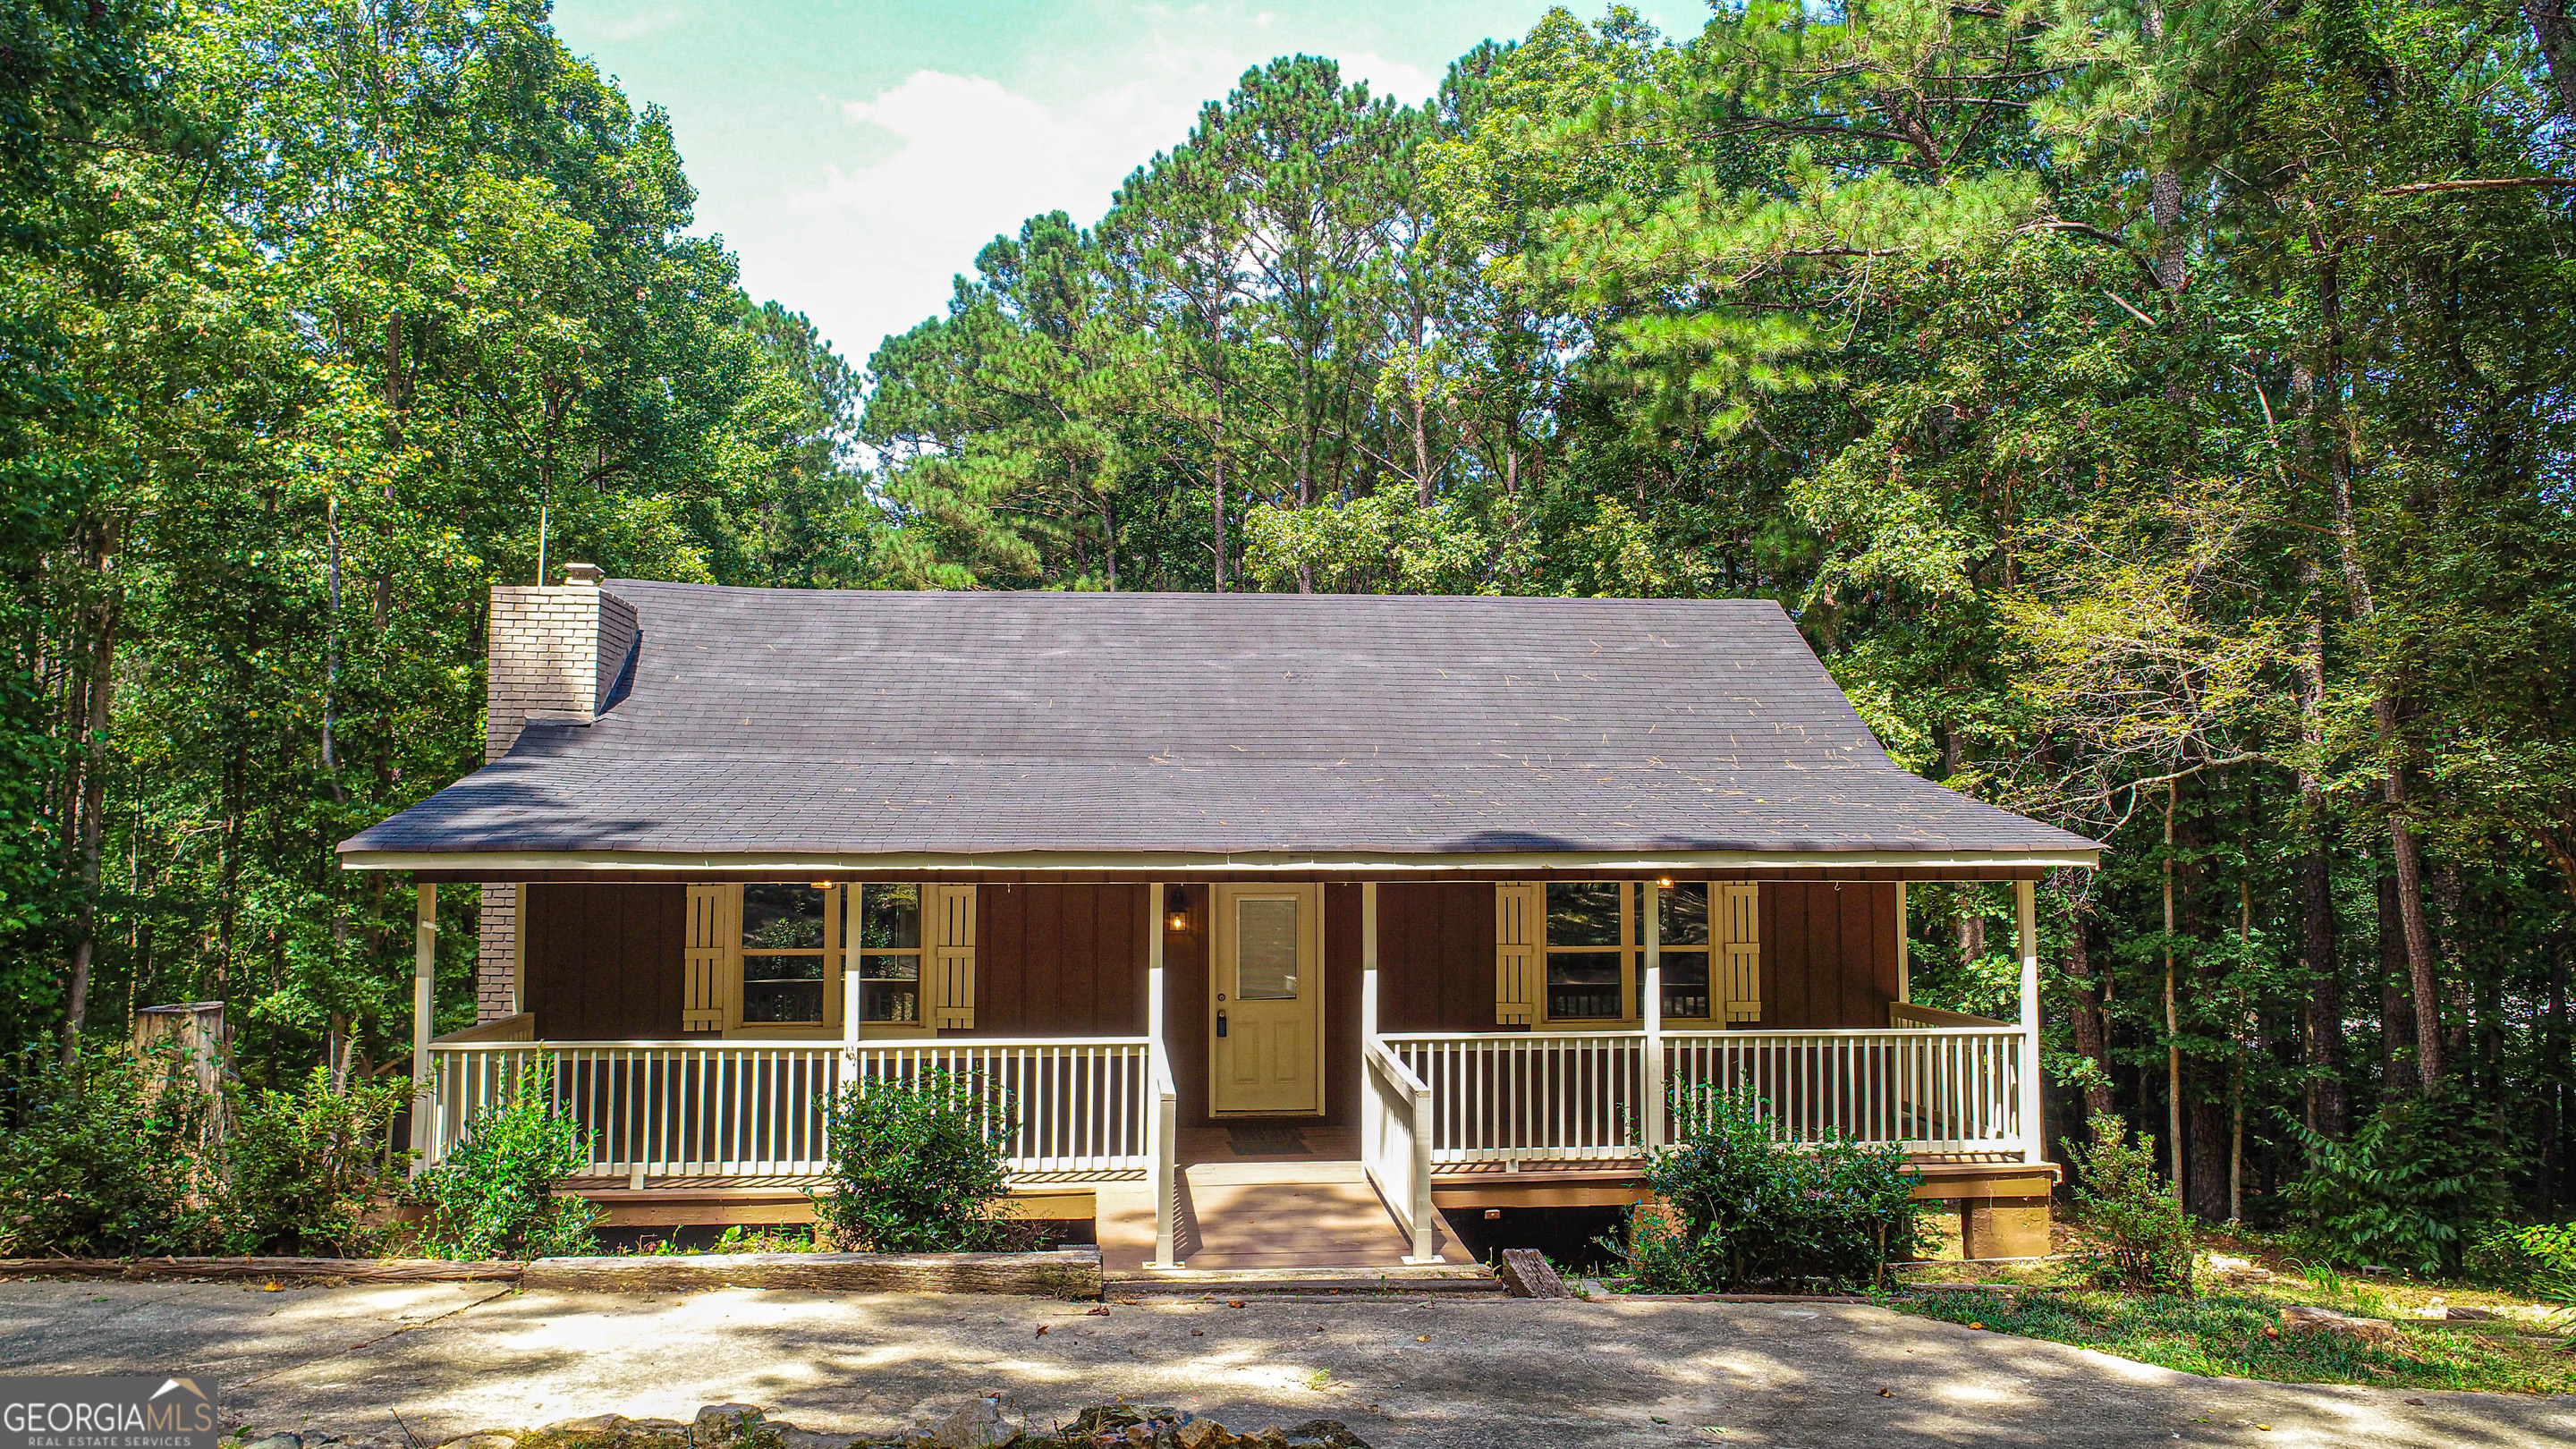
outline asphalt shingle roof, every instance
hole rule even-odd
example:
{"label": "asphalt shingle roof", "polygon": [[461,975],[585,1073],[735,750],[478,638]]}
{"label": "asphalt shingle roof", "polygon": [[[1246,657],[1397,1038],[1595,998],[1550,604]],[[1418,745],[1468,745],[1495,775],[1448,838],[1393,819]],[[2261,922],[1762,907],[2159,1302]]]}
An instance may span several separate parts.
{"label": "asphalt shingle roof", "polygon": [[599,851],[834,854],[1088,852],[1484,854],[1542,852],[2063,852],[2095,849],[2090,841],[1960,796],[1894,766],[1778,606],[1762,601],[1150,594],[834,592],[613,581],[642,622],[630,692],[592,726],[532,722],[508,756],[342,844],[343,853]]}

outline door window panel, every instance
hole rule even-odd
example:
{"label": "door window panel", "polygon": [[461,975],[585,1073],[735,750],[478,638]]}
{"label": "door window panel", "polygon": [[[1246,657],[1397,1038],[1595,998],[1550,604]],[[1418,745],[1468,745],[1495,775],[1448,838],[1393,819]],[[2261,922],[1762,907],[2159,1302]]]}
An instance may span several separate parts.
{"label": "door window panel", "polygon": [[1293,898],[1244,897],[1237,900],[1236,943],[1238,1000],[1289,1000],[1298,995],[1298,902]]}

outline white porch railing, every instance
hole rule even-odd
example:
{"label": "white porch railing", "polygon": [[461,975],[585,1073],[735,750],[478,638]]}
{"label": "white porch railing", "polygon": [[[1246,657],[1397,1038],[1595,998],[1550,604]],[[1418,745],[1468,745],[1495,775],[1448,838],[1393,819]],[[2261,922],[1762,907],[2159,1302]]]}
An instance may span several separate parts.
{"label": "white porch railing", "polygon": [[1555,1161],[1635,1157],[1645,1037],[1636,1032],[1392,1033],[1381,1039],[1392,1056],[1425,1085],[1430,1097],[1429,1153],[1432,1163]]}
{"label": "white porch railing", "polygon": [[583,1126],[594,1145],[586,1175],[641,1177],[811,1175],[827,1170],[824,1099],[850,1079],[914,1077],[940,1068],[978,1082],[996,1098],[1009,1093],[1017,1122],[1005,1154],[1014,1174],[1089,1174],[1144,1170],[1153,1154],[1152,1125],[1145,1109],[1149,1049],[1143,1037],[1045,1040],[957,1039],[861,1043],[854,1055],[840,1042],[647,1041],[603,1042],[448,1041],[432,1043],[424,1164],[435,1164],[454,1148],[477,1113],[503,1104],[540,1062],[552,1067],[549,1092],[558,1110]]}
{"label": "white porch railing", "polygon": [[[1749,1093],[1762,1100],[1776,1139],[1811,1143],[1832,1135],[1863,1142],[1901,1144],[1909,1151],[1925,1153],[2020,1153],[2025,1146],[2020,1119],[2023,1033],[2015,1026],[1963,1028],[1870,1029],[1805,1032],[1726,1031],[1666,1034],[1667,1081],[1676,1100],[1696,1086]],[[1689,1123],[1674,1120],[1669,1140],[1687,1138]]]}
{"label": "white porch railing", "polygon": [[[2009,1025],[1900,1029],[1664,1032],[1665,1090],[1676,1100],[1700,1085],[1755,1095],[1780,1141],[1813,1142],[1833,1133],[1849,1140],[1899,1144],[1912,1153],[2018,1154],[2024,1150],[2024,1033]],[[1436,1165],[1494,1163],[1515,1171],[1521,1163],[1635,1159],[1640,1149],[1647,1040],[1643,1032],[1394,1033],[1380,1039],[1390,1057],[1423,1083],[1430,1099],[1428,1161]],[[1687,1139],[1690,1127],[1659,1103],[1664,1141]]]}
{"label": "white porch railing", "polygon": [[1431,1195],[1433,1094],[1431,1088],[1391,1050],[1382,1037],[1364,1042],[1364,1073],[1361,1109],[1363,1168],[1413,1245],[1408,1262],[1436,1262],[1436,1212]]}

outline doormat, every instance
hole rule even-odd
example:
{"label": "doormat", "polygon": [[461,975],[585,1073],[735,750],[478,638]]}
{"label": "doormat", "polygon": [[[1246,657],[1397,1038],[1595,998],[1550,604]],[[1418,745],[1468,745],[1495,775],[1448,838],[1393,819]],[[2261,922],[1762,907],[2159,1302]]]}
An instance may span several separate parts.
{"label": "doormat", "polygon": [[1298,1126],[1287,1124],[1228,1124],[1229,1149],[1237,1156],[1284,1155],[1303,1155],[1309,1151]]}

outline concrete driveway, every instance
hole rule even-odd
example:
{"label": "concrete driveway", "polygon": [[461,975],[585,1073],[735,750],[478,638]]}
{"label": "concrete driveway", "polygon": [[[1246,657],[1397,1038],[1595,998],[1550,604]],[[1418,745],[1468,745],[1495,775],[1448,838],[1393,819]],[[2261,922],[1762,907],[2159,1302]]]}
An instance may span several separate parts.
{"label": "concrete driveway", "polygon": [[687,1419],[700,1404],[749,1401],[810,1429],[889,1434],[982,1393],[1004,1393],[1041,1426],[1111,1399],[1179,1406],[1238,1428],[1338,1417],[1375,1446],[1985,1445],[2564,1446],[2576,1442],[2576,1399],[2212,1381],[2075,1349],[1851,1306],[1363,1297],[1114,1304],[1105,1316],[1046,1300],[719,1290],[680,1297],[519,1293],[478,1284],[257,1290],[234,1285],[0,1282],[0,1374],[198,1371],[222,1383],[225,1421],[427,1444],[465,1432],[600,1413]]}

